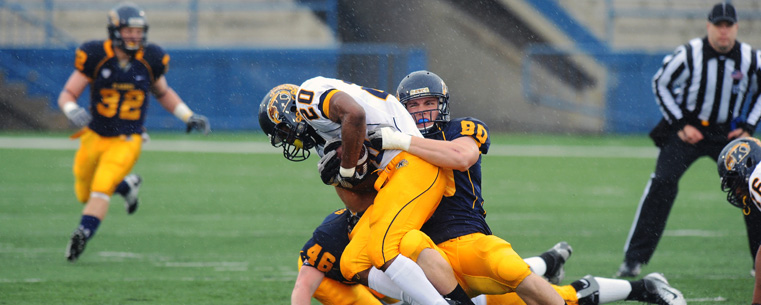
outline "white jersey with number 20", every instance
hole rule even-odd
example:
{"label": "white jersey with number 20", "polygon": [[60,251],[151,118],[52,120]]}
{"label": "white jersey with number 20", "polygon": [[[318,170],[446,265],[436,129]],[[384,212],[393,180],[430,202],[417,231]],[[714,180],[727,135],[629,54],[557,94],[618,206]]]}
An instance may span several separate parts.
{"label": "white jersey with number 20", "polygon": [[[364,87],[337,79],[321,77],[314,77],[301,84],[297,96],[297,107],[300,114],[317,132],[326,141],[341,137],[341,125],[330,120],[329,107],[330,99],[335,91],[344,92],[353,98],[365,111],[367,131],[369,132],[379,127],[390,126],[396,127],[399,131],[413,136],[422,137],[412,117],[400,102],[392,95],[380,90]],[[380,163],[381,167],[385,167],[400,151],[396,150],[386,150]]]}

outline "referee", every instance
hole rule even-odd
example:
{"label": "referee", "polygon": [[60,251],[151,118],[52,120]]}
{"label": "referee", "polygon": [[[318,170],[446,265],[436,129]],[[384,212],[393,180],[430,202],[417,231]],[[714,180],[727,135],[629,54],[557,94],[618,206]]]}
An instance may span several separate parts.
{"label": "referee", "polygon": [[[690,165],[702,156],[710,156],[715,162],[723,148],[731,139],[752,135],[761,115],[758,89],[758,53],[747,44],[736,40],[738,29],[736,10],[731,3],[717,3],[708,14],[707,37],[696,38],[676,48],[674,53],[665,57],[662,66],[654,76],[652,85],[656,100],[665,118],[649,134],[660,150],[655,169],[644,191],[624,247],[624,260],[616,275],[620,277],[635,277],[640,273],[642,265],[649,262],[664,231],[668,217],[678,191],[678,182]],[[761,212],[744,216],[752,259],[761,240]],[[749,110],[745,116],[741,115],[746,106]]]}

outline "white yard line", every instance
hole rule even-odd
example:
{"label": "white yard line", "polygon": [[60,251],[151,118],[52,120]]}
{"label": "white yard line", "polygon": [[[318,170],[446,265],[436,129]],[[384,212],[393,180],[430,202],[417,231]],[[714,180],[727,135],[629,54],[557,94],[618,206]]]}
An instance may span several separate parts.
{"label": "white yard line", "polygon": [[727,299],[721,296],[716,296],[718,297],[708,298],[689,298],[685,300],[689,303],[692,302],[701,302],[705,303],[710,302],[725,302],[728,300]]}
{"label": "white yard line", "polygon": [[[488,155],[493,156],[547,157],[586,158],[641,158],[654,159],[657,155],[657,149],[653,147],[598,146],[571,146],[549,145],[492,145]],[[265,142],[231,142],[209,141],[177,140],[152,140],[143,146],[143,151],[189,152],[260,154],[279,154],[283,152],[280,148],[274,148]],[[65,138],[39,137],[0,137],[0,149],[31,149],[54,150],[75,150],[78,146],[78,141]]]}

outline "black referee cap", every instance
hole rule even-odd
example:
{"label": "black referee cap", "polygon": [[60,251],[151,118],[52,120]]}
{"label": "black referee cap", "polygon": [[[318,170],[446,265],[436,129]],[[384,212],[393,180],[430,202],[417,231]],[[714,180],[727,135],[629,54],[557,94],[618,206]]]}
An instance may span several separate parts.
{"label": "black referee cap", "polygon": [[708,15],[708,21],[714,24],[716,24],[722,21],[726,21],[732,24],[737,23],[737,18],[736,11],[734,7],[731,3],[723,2],[715,5],[711,11]]}

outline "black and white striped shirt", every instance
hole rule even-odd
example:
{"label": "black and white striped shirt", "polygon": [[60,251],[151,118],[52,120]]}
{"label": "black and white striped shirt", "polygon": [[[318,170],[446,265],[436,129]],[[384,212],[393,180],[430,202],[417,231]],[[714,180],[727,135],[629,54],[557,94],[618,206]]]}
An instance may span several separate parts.
{"label": "black and white striped shirt", "polygon": [[708,126],[721,125],[728,126],[730,122],[741,116],[746,98],[751,97],[747,119],[738,126],[753,132],[761,117],[761,103],[756,103],[759,99],[758,71],[761,54],[745,43],[737,42],[730,52],[723,54],[716,52],[709,44],[707,38],[696,38],[683,45],[679,46],[674,53],[665,57],[662,66],[653,78],[653,89],[657,102],[667,121],[677,129],[683,128],[685,124]]}

